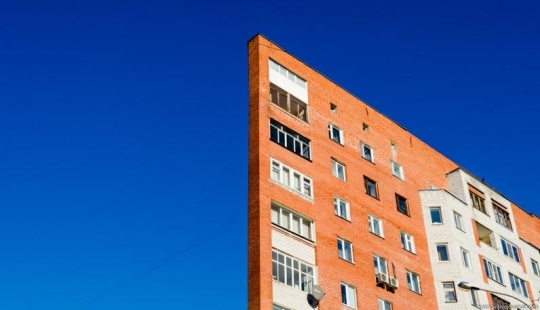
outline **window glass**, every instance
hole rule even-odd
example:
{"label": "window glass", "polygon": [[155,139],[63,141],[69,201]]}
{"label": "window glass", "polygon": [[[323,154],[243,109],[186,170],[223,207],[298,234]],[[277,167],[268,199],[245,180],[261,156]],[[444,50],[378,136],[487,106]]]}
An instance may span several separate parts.
{"label": "window glass", "polygon": [[448,251],[447,246],[446,244],[440,244],[436,245],[436,246],[438,258],[438,261],[449,261]]}
{"label": "window glass", "polygon": [[335,214],[347,220],[350,220],[349,213],[349,203],[337,197],[334,197],[334,206]]}
{"label": "window glass", "polygon": [[432,224],[442,224],[442,220],[441,209],[437,207],[435,208],[430,208],[430,210],[431,220]]}
{"label": "window glass", "polygon": [[445,302],[457,302],[457,299],[454,284],[453,282],[445,282],[447,283],[443,283],[443,288],[445,295]]}
{"label": "window glass", "polygon": [[351,308],[356,309],[356,293],[355,288],[347,284],[343,283],[341,283],[341,288],[342,304],[343,304]]}
{"label": "window glass", "polygon": [[383,237],[383,228],[382,221],[379,219],[371,215],[368,215],[368,220],[369,228],[370,232],[371,232],[379,236]]}
{"label": "window glass", "polygon": [[407,199],[397,194],[396,195],[396,200],[397,210],[401,213],[406,214],[404,215],[409,215],[409,211]]}

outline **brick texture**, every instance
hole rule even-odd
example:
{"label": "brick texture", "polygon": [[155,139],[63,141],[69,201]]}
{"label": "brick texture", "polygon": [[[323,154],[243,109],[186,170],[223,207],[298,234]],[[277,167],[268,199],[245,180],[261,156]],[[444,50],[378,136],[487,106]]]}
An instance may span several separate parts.
{"label": "brick texture", "polygon": [[[272,230],[270,207],[272,200],[314,220],[316,228],[315,259],[318,270],[318,282],[327,294],[318,309],[342,309],[340,283],[345,282],[357,288],[358,309],[377,309],[377,297],[393,302],[394,309],[437,309],[437,301],[419,193],[433,185],[439,188],[447,188],[446,173],[456,169],[457,165],[420,140],[405,129],[262,36],[257,35],[248,42],[249,88],[249,186],[248,209],[249,228],[248,253],[248,310],[272,310],[272,288],[275,284],[272,278]],[[269,57],[307,81],[309,101],[308,108],[309,124],[298,119],[269,101]],[[285,189],[270,180],[270,157],[312,178],[314,198],[308,199]],[[270,117],[311,140],[312,157],[310,162],[270,140],[269,125]],[[389,274],[398,278],[401,287],[393,293],[375,285],[373,258],[374,253],[389,260]],[[336,242],[337,236],[351,241],[354,247],[354,264],[338,258]],[[536,221],[528,231],[519,232],[531,236],[531,241],[540,244],[540,235],[532,233],[540,231],[539,221],[517,208],[514,212],[517,221]],[[333,198],[336,194],[350,203],[351,220],[347,221],[334,215]],[[371,234],[368,229],[368,213],[384,220],[384,238]],[[406,270],[421,275],[422,294],[414,293],[407,288]],[[400,230],[415,236],[416,255],[401,249]],[[346,165],[346,181],[339,180],[331,174],[331,157]],[[343,129],[345,142],[342,146],[328,138],[329,122]],[[377,182],[379,193],[377,200],[364,192],[364,175]],[[395,193],[407,198],[410,210],[410,217],[397,211]],[[361,141],[371,146],[375,154],[375,164],[363,159],[360,152]],[[393,176],[390,164],[392,160],[400,164],[404,169],[405,181]],[[331,102],[337,106],[336,112],[330,111]],[[363,123],[369,124],[369,131],[363,130]]]}

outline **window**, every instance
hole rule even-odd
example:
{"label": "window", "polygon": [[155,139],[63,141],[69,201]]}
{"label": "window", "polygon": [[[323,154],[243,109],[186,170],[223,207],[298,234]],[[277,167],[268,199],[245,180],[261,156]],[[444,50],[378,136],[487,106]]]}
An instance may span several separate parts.
{"label": "window", "polygon": [[387,260],[378,256],[374,255],[373,258],[374,262],[374,266],[375,272],[376,274],[380,273],[388,275]]}
{"label": "window", "polygon": [[487,214],[487,211],[485,205],[485,201],[484,194],[480,191],[473,187],[474,186],[469,185],[469,192],[473,207],[477,209],[486,214]]}
{"label": "window", "polygon": [[478,298],[477,290],[470,290],[471,301],[471,305],[477,308],[480,308],[480,306]]}
{"label": "window", "polygon": [[332,174],[336,177],[344,181],[346,180],[346,172],[345,165],[339,162],[334,159],[332,159],[331,162],[332,170]]}
{"label": "window", "polygon": [[313,227],[313,221],[279,205],[276,203],[272,202],[271,211],[271,221],[275,224],[288,230],[305,238],[313,241],[314,236]]}
{"label": "window", "polygon": [[344,219],[349,220],[350,220],[350,214],[349,203],[339,198],[334,196],[334,206],[335,214]]}
{"label": "window", "polygon": [[384,237],[383,231],[383,227],[382,222],[381,220],[371,215],[368,215],[369,231],[381,237]]}
{"label": "window", "polygon": [[533,272],[536,276],[540,276],[540,270],[539,265],[537,261],[531,259],[531,263]]}
{"label": "window", "polygon": [[336,105],[332,103],[330,103],[330,110],[334,113],[338,112],[337,111],[337,105]]}
{"label": "window", "polygon": [[275,159],[271,159],[271,178],[287,187],[296,191],[306,196],[311,198],[313,197],[312,188],[312,180],[308,177],[286,166]]}
{"label": "window", "polygon": [[409,211],[407,199],[397,194],[396,195],[396,200],[397,210],[401,213],[406,214],[404,215],[409,215]]}
{"label": "window", "polygon": [[470,269],[472,269],[471,261],[470,257],[470,253],[468,251],[463,248],[461,248],[461,252],[462,260],[464,266]]}
{"label": "window", "polygon": [[443,282],[443,289],[445,297],[445,302],[448,303],[457,302],[457,298],[455,289],[454,282]]}
{"label": "window", "polygon": [[296,84],[302,88],[306,89],[307,85],[307,81],[303,79],[292,72],[286,68],[277,63],[271,59],[270,58],[269,63],[270,69],[272,69]]}
{"label": "window", "polygon": [[274,304],[273,307],[273,309],[271,310],[290,310],[287,308],[285,308]]}
{"label": "window", "polygon": [[454,220],[456,228],[460,229],[460,230],[464,231],[463,221],[462,220],[462,216],[458,213],[454,211]]}
{"label": "window", "polygon": [[374,163],[375,159],[374,158],[374,152],[372,148],[369,145],[362,143],[361,144],[362,157],[367,160],[373,163]]}
{"label": "window", "polygon": [[308,293],[312,292],[314,273],[314,267],[286,254],[273,250],[272,253],[272,269],[273,279],[279,282],[298,289]]}
{"label": "window", "polygon": [[365,132],[369,132],[369,125],[365,123],[364,124],[363,122],[362,127]]}
{"label": "window", "polygon": [[329,137],[334,141],[342,145],[344,144],[343,133],[343,131],[339,128],[332,124],[330,124],[328,125],[329,133]]}
{"label": "window", "polygon": [[509,273],[510,282],[512,291],[513,291],[517,293],[526,297],[528,297],[528,294],[525,281],[522,279],[516,276],[511,273]]}
{"label": "window", "polygon": [[401,240],[402,248],[412,253],[415,253],[415,250],[414,237],[406,233],[402,232],[401,233]]}
{"label": "window", "polygon": [[501,242],[503,253],[505,256],[509,257],[515,261],[519,263],[520,261],[519,252],[517,246],[509,242],[502,238],[501,237]]}
{"label": "window", "polygon": [[280,145],[286,148],[296,154],[310,160],[310,140],[290,129],[278,122],[270,118],[270,137],[271,141],[275,142]]}
{"label": "window", "polygon": [[270,83],[270,102],[278,106],[282,109],[288,112],[294,116],[305,122],[308,122],[307,111],[307,104],[303,102],[289,93],[272,83]]}
{"label": "window", "polygon": [[442,262],[445,261],[449,261],[449,258],[447,244],[437,244],[436,247],[438,259],[438,261]]}
{"label": "window", "polygon": [[341,292],[342,304],[343,304],[351,308],[356,309],[356,293],[355,288],[347,284],[343,283],[341,283]]}
{"label": "window", "polygon": [[493,294],[491,294],[492,299],[493,303],[493,308],[496,310],[507,310],[512,309],[511,304],[505,300]]}
{"label": "window", "polygon": [[407,271],[407,281],[409,290],[410,290],[419,294],[421,293],[420,282],[420,280],[419,275],[409,271]]}
{"label": "window", "polygon": [[494,235],[492,231],[486,227],[475,221],[476,229],[478,233],[478,240],[494,248],[495,246],[495,239]]}
{"label": "window", "polygon": [[392,304],[386,300],[378,299],[378,310],[392,310]]}
{"label": "window", "polygon": [[365,176],[364,175],[364,180],[365,190],[367,194],[373,197],[378,199],[378,194],[377,183],[371,179]]}
{"label": "window", "polygon": [[337,239],[338,255],[339,257],[350,262],[353,262],[353,248],[352,243],[349,242],[339,238]]}
{"label": "window", "polygon": [[484,258],[485,259],[483,259],[487,277],[501,284],[503,284],[502,272],[500,266],[499,266],[488,260]]}
{"label": "window", "polygon": [[397,163],[393,161],[391,161],[392,174],[400,179],[404,180],[404,175],[402,166],[401,166]]}
{"label": "window", "polygon": [[498,203],[492,200],[492,204],[493,208],[494,216],[497,223],[505,227],[510,230],[512,230],[512,226],[510,218],[510,214],[505,210],[507,209]]}
{"label": "window", "polygon": [[442,216],[440,207],[433,207],[431,208],[430,209],[431,223],[434,224],[442,224]]}

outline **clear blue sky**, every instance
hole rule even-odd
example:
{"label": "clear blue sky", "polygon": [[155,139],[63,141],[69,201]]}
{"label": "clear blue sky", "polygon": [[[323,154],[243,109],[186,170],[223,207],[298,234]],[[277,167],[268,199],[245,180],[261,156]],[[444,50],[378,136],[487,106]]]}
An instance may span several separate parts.
{"label": "clear blue sky", "polygon": [[540,99],[540,1],[456,1],[446,4],[439,1],[274,1],[260,2],[214,1],[3,1],[0,11],[0,309],[18,310],[125,309],[246,309],[247,122],[247,40],[259,32],[315,68],[487,182],[527,210],[540,213],[538,194],[540,167],[538,163]]}

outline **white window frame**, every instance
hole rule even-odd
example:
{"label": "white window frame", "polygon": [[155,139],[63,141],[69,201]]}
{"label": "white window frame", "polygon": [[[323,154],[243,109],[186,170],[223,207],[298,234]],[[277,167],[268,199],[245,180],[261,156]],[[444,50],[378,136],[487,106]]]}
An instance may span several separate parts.
{"label": "white window frame", "polygon": [[269,59],[269,67],[278,73],[287,78],[297,85],[304,89],[308,88],[307,87],[307,81],[289,70],[278,63],[271,59]]}
{"label": "white window frame", "polygon": [[[272,248],[272,275],[274,280],[283,284],[311,294],[315,279],[315,266],[310,264],[278,250]],[[283,281],[281,281],[280,271],[282,271]],[[283,256],[283,262],[278,258]],[[286,264],[290,261],[290,265]]]}
{"label": "white window frame", "polygon": [[355,309],[357,308],[356,293],[356,288],[348,284],[341,282],[341,288],[342,304],[351,308]]}
{"label": "white window frame", "polygon": [[339,179],[343,181],[346,181],[346,168],[345,164],[342,163],[333,158],[331,158],[331,165],[332,175]]}
{"label": "white window frame", "polygon": [[[449,262],[450,260],[450,256],[449,252],[448,245],[447,243],[438,243],[440,244],[436,244],[437,260],[439,262]],[[446,259],[443,259],[442,254],[439,250],[440,249],[444,249],[446,255]]]}
{"label": "white window frame", "polygon": [[454,220],[456,228],[462,231],[465,231],[464,228],[462,216],[458,212],[454,211],[453,212]]}
{"label": "white window frame", "polygon": [[348,202],[338,197],[334,196],[334,209],[335,215],[336,215],[348,221],[350,221],[350,207]]}
{"label": "white window frame", "polygon": [[275,120],[270,117],[270,140],[294,153],[306,159],[311,160],[311,141],[307,138],[293,130]]}
{"label": "white window frame", "polygon": [[400,236],[402,245],[402,248],[409,252],[414,253],[415,253],[415,246],[414,237],[411,235],[404,232],[400,232]]}
{"label": "white window frame", "polygon": [[485,258],[483,258],[484,263],[484,267],[486,272],[487,279],[488,278],[496,282],[504,285],[504,283],[502,275],[502,270],[500,266],[490,261]]}
{"label": "white window frame", "polygon": [[409,290],[419,294],[421,294],[421,287],[420,276],[417,274],[413,272],[409,271],[407,271],[407,282]]}
{"label": "white window frame", "polygon": [[[374,234],[380,237],[384,238],[383,221],[380,219],[374,216],[375,215],[368,214],[368,217],[369,231]],[[377,227],[379,231],[378,232],[376,231]]]}
{"label": "white window frame", "polygon": [[384,258],[381,257],[377,255],[373,255],[374,268],[375,274],[380,273],[387,275],[388,275],[388,261]]}
{"label": "white window frame", "polygon": [[528,298],[529,297],[527,289],[526,281],[516,276],[511,273],[509,273],[510,284],[512,291],[513,291],[523,296]]}
{"label": "white window frame", "polygon": [[271,222],[276,225],[285,229],[293,233],[309,240],[314,241],[315,232],[314,231],[314,221],[298,213],[275,202],[271,202]]}
{"label": "white window frame", "polygon": [[443,286],[443,290],[445,299],[445,303],[456,303],[457,301],[457,296],[454,282],[442,282]]}
{"label": "white window frame", "polygon": [[337,238],[338,253],[338,257],[352,263],[354,263],[353,247],[352,243],[346,240],[341,238]]}
{"label": "white window frame", "polygon": [[[288,188],[292,189],[293,191],[297,192],[306,197],[313,198],[313,184],[312,179],[301,173],[287,166],[272,157],[270,161],[271,169],[271,178],[276,181]],[[285,175],[288,174],[288,177]]]}
{"label": "white window frame", "polygon": [[517,246],[501,237],[501,244],[502,248],[501,249],[504,255],[510,258],[515,261],[515,262],[520,263],[519,249]]}
{"label": "white window frame", "polygon": [[472,264],[469,251],[461,247],[460,249],[462,260],[463,265],[467,268],[470,269],[472,269]]}
{"label": "white window frame", "polygon": [[471,304],[473,306],[476,308],[480,308],[480,304],[477,292],[477,290],[470,290]]}
{"label": "white window frame", "polygon": [[392,174],[402,180],[405,180],[404,171],[403,172],[403,167],[396,162],[395,161],[391,161],[391,166]]}
{"label": "white window frame", "polygon": [[532,259],[531,258],[531,262],[533,273],[533,274],[539,277],[540,277],[540,266],[538,262]]}
{"label": "white window frame", "polygon": [[[442,211],[440,207],[431,207],[429,208],[430,214],[430,220],[432,225],[441,225],[443,224],[443,220]],[[433,215],[432,211],[434,210],[438,211],[439,216],[440,220],[440,222],[434,222]]]}
{"label": "white window frame", "polygon": [[[330,123],[328,124],[329,134],[329,138],[339,144],[344,145],[344,143],[343,130],[336,126]],[[338,132],[337,135],[334,131],[334,130]]]}
{"label": "white window frame", "polygon": [[513,231],[513,227],[511,221],[511,216],[507,209],[501,204],[493,200],[492,201],[492,205],[495,221],[500,225],[511,231]]}
{"label": "white window frame", "polygon": [[386,300],[385,300],[378,298],[378,310],[392,310],[392,303]]}
{"label": "white window frame", "polygon": [[[361,155],[362,157],[370,162],[374,163],[375,161],[375,156],[373,148],[370,146],[362,142],[361,145]],[[369,156],[369,158],[366,154],[366,150],[368,150]]]}

